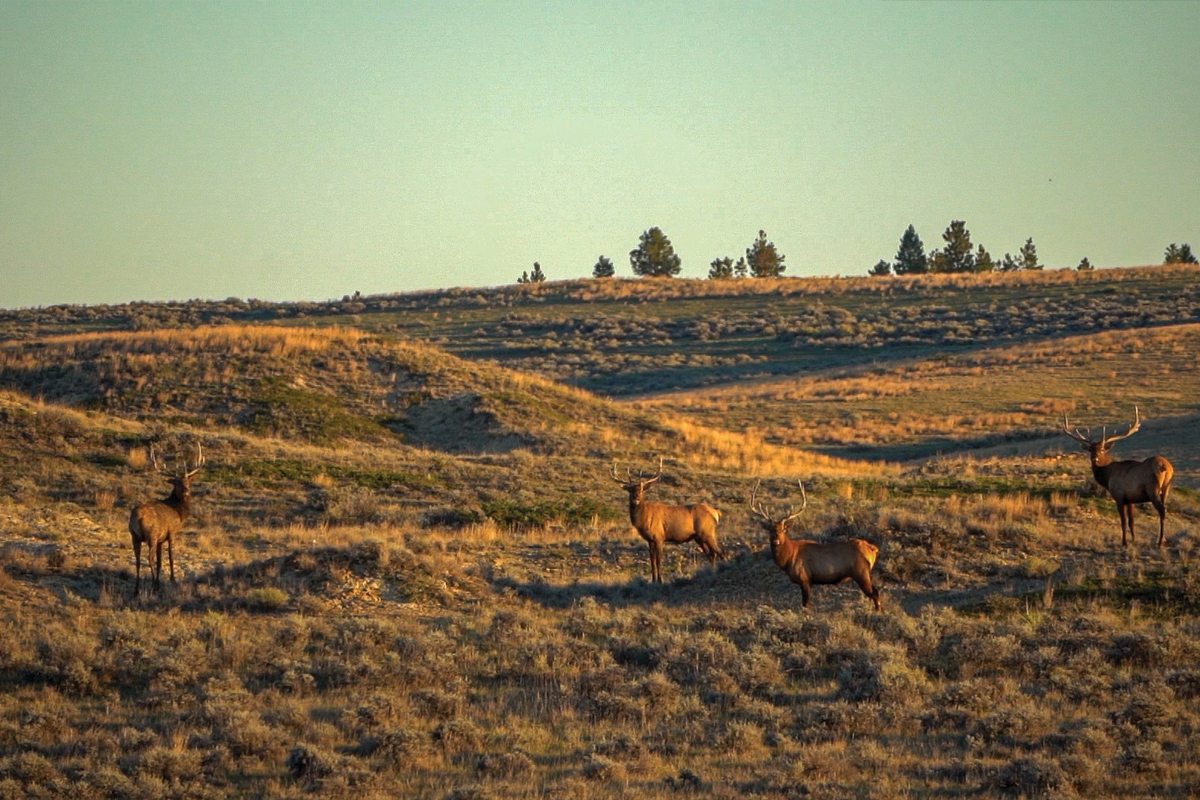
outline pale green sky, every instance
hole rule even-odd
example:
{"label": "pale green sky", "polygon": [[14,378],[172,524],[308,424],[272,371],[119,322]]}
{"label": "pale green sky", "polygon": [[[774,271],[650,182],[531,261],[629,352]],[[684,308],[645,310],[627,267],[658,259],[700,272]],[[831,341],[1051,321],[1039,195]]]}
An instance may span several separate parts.
{"label": "pale green sky", "polygon": [[1157,263],[1169,242],[1200,244],[1200,2],[528,3],[57,3],[0,1],[0,307],[238,296],[285,300],[511,282],[538,260],[550,279],[587,276],[601,253],[629,276],[628,254],[648,226],[663,227],[683,260],[683,276],[705,276],[712,258],[741,255],[762,227],[787,257],[788,275],[863,274],[880,258],[891,259],[909,222],[932,250],[951,219],[961,219],[997,259],[1032,237],[1048,267],[1074,267],[1084,255],[1100,267]]}

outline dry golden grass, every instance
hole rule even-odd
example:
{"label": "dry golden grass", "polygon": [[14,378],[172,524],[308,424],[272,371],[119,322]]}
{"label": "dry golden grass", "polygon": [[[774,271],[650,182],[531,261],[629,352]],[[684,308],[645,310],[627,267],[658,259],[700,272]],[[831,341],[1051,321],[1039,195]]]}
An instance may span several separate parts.
{"label": "dry golden grass", "polygon": [[730,297],[764,295],[825,295],[856,291],[873,291],[881,293],[908,292],[932,289],[941,290],[984,290],[1000,288],[1065,286],[1138,280],[1149,275],[1164,277],[1191,277],[1200,273],[1195,265],[1167,265],[1080,272],[1073,270],[1058,270],[895,276],[882,278],[861,276],[835,277],[792,277],[714,281],[694,279],[633,279],[566,281],[521,287],[531,296],[554,296],[565,292],[569,297],[586,302],[639,299],[646,302],[693,297]]}
{"label": "dry golden grass", "polygon": [[[1153,431],[1177,417],[1175,442],[1145,432],[1126,446],[1169,446],[1165,454],[1184,468],[1181,478],[1188,485],[1195,481],[1189,416],[1195,414],[1194,398],[1200,395],[1200,371],[1193,369],[1193,354],[1200,350],[1200,324],[1066,337],[1061,341],[1009,346],[886,367],[864,367],[855,375],[846,371],[664,395],[635,403],[635,407],[662,413],[675,413],[709,427],[740,429],[750,426],[769,431],[772,443],[801,448],[816,446],[833,456],[856,451],[894,458],[903,451],[895,445],[909,443],[912,456],[925,457],[935,450],[953,450],[955,441],[969,447],[1005,444],[1006,440],[1052,436],[1066,413],[1074,423],[1088,426],[1129,424],[1136,404]],[[920,449],[922,440],[936,443]]]}
{"label": "dry golden grass", "polygon": [[[158,410],[135,422],[0,393],[0,591],[7,612],[0,642],[0,797],[431,797],[436,798],[677,797],[1187,797],[1200,787],[1199,580],[1194,569],[1200,506],[1187,490],[1172,498],[1166,551],[1151,546],[1145,514],[1134,547],[1123,552],[1113,503],[1088,488],[1083,458],[995,455],[924,460],[908,469],[810,455],[786,443],[818,435],[860,441],[1035,429],[1066,412],[1092,425],[1151,393],[1155,417],[1140,436],[1187,437],[1154,425],[1194,401],[1193,376],[1179,367],[1199,348],[1194,328],[1091,338],[751,387],[629,409],[531,377],[449,359],[422,345],[405,352],[436,362],[447,384],[489,395],[483,411],[538,435],[504,452],[449,453],[379,440],[338,447],[247,432],[200,417],[162,427]],[[726,512],[719,535],[733,557],[711,569],[690,544],[667,550],[664,587],[648,583],[646,547],[622,518],[508,530],[472,514],[483,501],[593,498],[623,514],[626,500],[605,474],[614,458],[651,468],[660,452],[669,457],[659,499],[710,494]],[[176,549],[180,582],[157,595],[130,596],[132,558],[121,512],[163,488],[144,460],[144,440],[153,435],[201,437],[211,461],[200,478],[195,512]],[[803,476],[810,501],[794,535],[821,538],[861,536],[879,544],[884,613],[875,615],[854,586],[817,586],[811,612],[770,559],[744,505],[756,476],[768,501],[786,507]],[[385,345],[376,341],[233,332],[223,339],[109,337],[131,357],[166,364],[169,351],[319,353]],[[910,283],[978,289],[980,278],[939,276]],[[641,293],[723,290],[681,283],[639,285]],[[1090,278],[1050,273],[986,280],[1064,282]],[[724,291],[791,291],[785,280],[728,287]],[[722,431],[681,416],[719,411]],[[881,291],[905,291],[909,281],[860,281]],[[362,376],[363,366],[335,363],[328,373]],[[1106,383],[1114,395],[1099,401],[1091,390]]]}
{"label": "dry golden grass", "polygon": [[209,351],[231,354],[258,352],[284,357],[306,352],[322,352],[335,345],[353,346],[366,337],[361,331],[345,328],[286,327],[259,325],[223,325],[147,331],[86,333],[51,337],[39,340],[36,345],[8,343],[0,345],[0,358],[12,359],[23,351],[29,357],[45,359],[47,349],[68,356],[101,350],[133,355],[149,355]]}

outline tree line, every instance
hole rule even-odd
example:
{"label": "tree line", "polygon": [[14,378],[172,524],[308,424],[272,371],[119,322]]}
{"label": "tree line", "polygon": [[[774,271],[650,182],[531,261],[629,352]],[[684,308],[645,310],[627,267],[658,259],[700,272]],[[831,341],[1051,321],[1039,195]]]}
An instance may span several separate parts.
{"label": "tree line", "polygon": [[[725,279],[779,277],[786,271],[785,255],[779,252],[775,244],[768,240],[766,232],[760,229],[757,237],[735,263],[730,256],[712,259],[708,279]],[[658,227],[651,227],[640,236],[638,246],[629,253],[631,271],[637,277],[675,277],[682,269],[682,259],[675,252],[669,237]],[[616,270],[612,260],[601,254],[593,268],[592,278],[615,277]],[[536,261],[533,272],[524,271],[516,283],[537,283],[547,279]]]}
{"label": "tree line", "polygon": [[[928,253],[914,226],[910,224],[900,239],[898,251],[891,262],[881,259],[867,273],[872,276],[907,275],[933,273],[979,273],[997,271],[1042,270],[1042,266],[1032,236],[1013,254],[1007,252],[997,261],[982,244],[973,245],[965,221],[953,220],[942,235],[944,247]],[[785,257],[768,238],[765,230],[759,230],[757,237],[736,262],[729,255],[712,259],[707,277],[711,280],[781,277],[786,269]],[[629,253],[631,271],[637,277],[675,277],[681,270],[683,262],[660,227],[651,227],[640,235],[638,246]],[[1189,244],[1171,244],[1165,249],[1164,264],[1198,264]],[[594,278],[613,278],[617,271],[612,260],[601,254],[591,272]],[[547,279],[539,263],[535,261],[533,271],[524,271],[516,283],[540,283]],[[1085,256],[1075,268],[1083,272],[1094,268]]]}
{"label": "tree line", "polygon": [[[997,262],[982,244],[973,246],[965,221],[953,220],[942,235],[944,247],[927,254],[914,225],[910,224],[901,237],[898,250],[892,262],[880,259],[867,273],[872,276],[905,275],[935,273],[978,273],[998,271],[1041,270],[1044,266],[1039,260],[1032,236],[1018,250],[1016,256],[1007,253]],[[1164,254],[1164,264],[1183,263],[1198,263],[1187,242],[1181,246],[1171,243]],[[1075,269],[1088,272],[1094,268],[1089,259],[1085,256]]]}

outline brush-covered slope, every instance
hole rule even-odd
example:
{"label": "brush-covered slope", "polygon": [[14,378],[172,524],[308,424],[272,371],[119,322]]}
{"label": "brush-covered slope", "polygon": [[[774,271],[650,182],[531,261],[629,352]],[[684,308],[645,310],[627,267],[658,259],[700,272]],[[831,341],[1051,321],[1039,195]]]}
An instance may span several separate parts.
{"label": "brush-covered slope", "polygon": [[[593,496],[606,502],[616,488],[603,476],[614,461],[649,471],[665,456],[677,488],[689,497],[721,498],[720,484],[740,498],[740,485],[753,475],[879,475],[882,467],[855,464],[763,442],[756,434],[712,430],[653,411],[639,410],[491,364],[469,362],[427,346],[400,343],[347,330],[230,326],[178,330],[55,337],[0,346],[0,386],[48,401],[96,415],[85,428],[125,426],[131,438],[112,450],[96,449],[96,458],[122,461],[126,452],[150,439],[182,432],[204,440],[212,455],[211,480],[289,487],[293,507],[320,476],[336,485],[407,492],[406,506],[467,508],[502,499],[528,504],[549,498]],[[93,418],[61,409],[76,421]],[[257,496],[244,501],[258,508]]]}
{"label": "brush-covered slope", "polygon": [[638,417],[584,394],[486,364],[472,364],[429,347],[386,341],[352,330],[230,326],[146,332],[93,334],[50,338],[0,347],[0,385],[62,404],[165,425],[179,424],[231,426],[255,434],[298,439],[323,446],[346,440],[415,445],[450,452],[505,452],[517,447],[570,448],[579,441],[563,431],[581,424],[628,426]]}
{"label": "brush-covered slope", "polygon": [[1200,267],[1175,265],[1075,272],[1066,270],[879,278],[799,278],[728,280],[582,280],[345,298],[330,302],[198,301],[0,311],[0,341],[27,341],[48,335],[101,330],[139,330],[231,324],[339,325],[378,334],[434,343],[442,349],[473,360],[489,360],[609,396],[633,396],[682,388],[727,384],[762,376],[795,374],[1022,342],[1051,340],[1062,336],[1200,322]]}
{"label": "brush-covered slope", "polygon": [[639,407],[684,418],[712,428],[741,429],[749,425],[761,426],[770,442],[844,457],[855,456],[891,461],[921,461],[939,454],[971,453],[981,457],[1027,453],[1077,452],[1078,446],[1060,432],[1065,414],[1074,424],[1112,432],[1132,425],[1136,406],[1143,421],[1140,432],[1116,447],[1117,458],[1143,458],[1160,453],[1176,466],[1176,485],[1200,486],[1200,430],[1196,423],[1200,408],[1200,370],[1196,369],[1196,353],[1200,351],[1200,325],[1193,324],[1075,336],[1037,343],[1025,343],[748,383],[715,389],[671,393],[639,401]]}

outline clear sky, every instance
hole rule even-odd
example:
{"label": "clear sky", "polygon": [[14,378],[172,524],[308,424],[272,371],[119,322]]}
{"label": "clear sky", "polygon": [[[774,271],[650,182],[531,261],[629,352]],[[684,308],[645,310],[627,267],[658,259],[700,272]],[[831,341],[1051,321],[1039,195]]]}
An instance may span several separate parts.
{"label": "clear sky", "polygon": [[1074,267],[1084,255],[1099,267],[1158,263],[1167,244],[1188,242],[1200,253],[1200,2],[761,2],[235,2],[30,2],[0,1],[0,307],[199,298],[316,299],[437,287],[510,283],[537,260],[551,280],[587,276],[601,253],[629,276],[628,254],[648,227],[662,227],[683,259],[683,276],[704,277],[713,258],[742,255],[761,227],[787,257],[788,275],[863,274],[880,258],[890,259],[910,222],[932,250],[951,219],[965,219],[973,238],[998,258],[1032,238],[1048,267]]}

